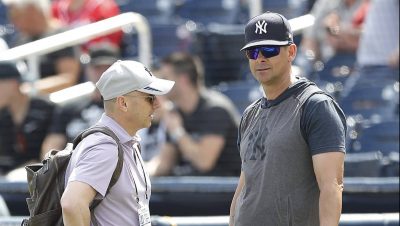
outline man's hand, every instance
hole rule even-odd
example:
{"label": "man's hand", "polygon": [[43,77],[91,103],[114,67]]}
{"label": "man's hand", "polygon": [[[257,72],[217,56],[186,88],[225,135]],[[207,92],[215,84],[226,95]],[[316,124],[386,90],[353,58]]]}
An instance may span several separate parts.
{"label": "man's hand", "polygon": [[174,132],[174,130],[178,129],[183,127],[182,117],[176,112],[174,111],[170,111],[166,112],[164,116],[165,116],[165,124],[168,132],[170,133]]}

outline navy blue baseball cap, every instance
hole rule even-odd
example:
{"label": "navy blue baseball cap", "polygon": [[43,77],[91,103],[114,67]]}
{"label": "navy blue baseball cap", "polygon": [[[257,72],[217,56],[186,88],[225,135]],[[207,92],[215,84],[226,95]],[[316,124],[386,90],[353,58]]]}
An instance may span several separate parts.
{"label": "navy blue baseball cap", "polygon": [[271,45],[275,45],[284,46],[293,43],[293,36],[290,25],[288,21],[285,17],[280,14],[269,11],[254,17],[248,22],[245,28],[245,46],[241,50],[256,46]]}

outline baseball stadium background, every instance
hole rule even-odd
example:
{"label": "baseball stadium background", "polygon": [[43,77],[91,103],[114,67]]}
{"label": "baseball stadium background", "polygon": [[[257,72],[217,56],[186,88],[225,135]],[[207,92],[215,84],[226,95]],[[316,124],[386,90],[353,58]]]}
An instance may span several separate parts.
{"label": "baseball stadium background", "polygon": [[[278,12],[290,19],[296,44],[300,43],[303,29],[313,25],[314,21],[309,12],[314,1],[297,0],[116,0],[121,10],[121,15],[82,28],[85,32],[71,30],[64,33],[62,37],[57,39],[50,37],[41,43],[30,43],[0,53],[0,60],[28,59],[29,68],[33,67],[35,56],[54,51],[67,46],[77,45],[87,39],[122,29],[124,36],[123,58],[138,60],[148,65],[156,65],[160,58],[174,51],[188,51],[201,57],[205,67],[205,84],[224,93],[233,100],[240,112],[245,106],[261,96],[260,88],[252,78],[248,68],[247,60],[239,50],[243,44],[243,32],[244,24],[252,16],[267,10]],[[345,163],[345,186],[343,196],[343,213],[340,225],[388,225],[399,225],[399,83],[397,81],[375,90],[361,90],[352,94],[348,99],[337,99],[347,116],[348,127],[347,152]],[[233,177],[161,177],[152,179],[152,197],[150,203],[153,225],[172,225],[187,226],[196,225],[217,226],[228,225],[229,206],[239,178]],[[339,97],[346,79],[355,67],[355,55],[334,56],[329,62],[314,61],[311,68],[303,68],[298,65],[293,66],[295,72],[309,74],[309,78],[334,97]],[[3,200],[0,204],[6,210],[0,218],[0,225],[19,225],[23,217],[29,215],[25,201],[28,194],[26,181],[19,179],[0,177],[0,194]],[[49,95],[49,99],[58,104],[74,101],[90,93],[81,90],[93,90],[91,84],[83,83],[76,86]],[[6,40],[13,35],[14,29],[7,19],[5,6],[0,3],[0,36]],[[33,80],[37,78],[34,72],[30,74]]]}

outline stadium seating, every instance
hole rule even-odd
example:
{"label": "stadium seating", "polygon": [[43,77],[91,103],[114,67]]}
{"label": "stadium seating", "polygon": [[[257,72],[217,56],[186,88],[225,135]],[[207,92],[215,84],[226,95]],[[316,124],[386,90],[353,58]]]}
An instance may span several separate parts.
{"label": "stadium seating", "polygon": [[[278,0],[274,1],[270,0],[262,0],[262,12],[270,11],[279,13],[283,15],[288,19],[290,19],[306,14],[309,7],[305,0]],[[249,4],[252,1],[241,1],[239,10],[236,16],[236,23],[246,23],[249,18]]]}
{"label": "stadium seating", "polygon": [[193,32],[194,40],[192,47],[192,52],[200,56],[203,61],[205,69],[205,82],[207,86],[217,85],[221,82],[227,82],[241,80],[245,79],[249,71],[247,60],[244,55],[240,50],[244,43],[243,34],[243,25],[211,24],[203,29],[198,29]]}
{"label": "stadium seating", "polygon": [[[151,32],[152,36],[152,51],[154,60],[156,63],[158,59],[166,55],[175,51],[184,50],[185,44],[185,37],[180,37],[178,34],[178,29],[181,27],[182,23],[177,21],[168,21],[170,22],[162,21],[152,21],[150,25]],[[138,55],[138,36],[136,31],[133,29],[125,32],[123,42],[123,49],[122,56],[125,58],[136,58]]]}
{"label": "stadium seating", "polygon": [[354,68],[354,65],[356,61],[356,57],[355,54],[351,53],[337,53],[330,59],[325,63],[324,63],[322,68],[321,66],[321,70],[316,72],[317,79],[316,77],[316,79],[333,83],[334,83],[340,82],[342,85],[351,73]]}
{"label": "stadium seating", "polygon": [[154,19],[158,19],[163,18],[161,19],[167,20],[171,18],[173,11],[172,4],[172,0],[116,0],[116,1],[120,8],[121,12],[136,12],[141,14],[151,21]]}
{"label": "stadium seating", "polygon": [[[7,19],[7,14],[5,5],[0,1],[0,25],[4,25],[6,24],[8,20]],[[2,35],[0,30],[0,36]]]}
{"label": "stadium seating", "polygon": [[[233,194],[236,188],[238,179],[237,177],[156,177],[152,179],[152,195],[150,201],[150,210],[153,215],[167,216],[220,216],[229,214],[229,208]],[[399,212],[399,181],[398,177],[344,177],[343,208],[343,213],[368,213]],[[29,214],[25,199],[29,195],[26,182],[10,181],[0,179],[0,193],[3,197],[7,205],[12,216],[23,216]]]}
{"label": "stadium seating", "polygon": [[200,23],[206,25],[212,23],[217,23],[232,24],[235,22],[237,10],[239,5],[239,0],[202,0],[200,5],[198,0],[184,0],[180,1],[175,1],[175,5],[174,7],[175,11],[174,14],[183,19],[188,20],[192,20],[197,23]]}
{"label": "stadium seating", "polygon": [[5,5],[0,0],[0,38],[4,39],[7,43],[14,38],[13,37],[15,31],[14,26],[10,24],[8,18],[7,13],[7,9]]}
{"label": "stadium seating", "polygon": [[385,158],[382,171],[382,176],[387,177],[399,177],[400,171],[399,152],[397,151],[393,152],[390,152]]}
{"label": "stadium seating", "polygon": [[[190,217],[156,216],[152,215],[151,218],[151,224],[154,226],[172,226],[170,225],[180,226],[228,226],[229,216],[196,216]],[[399,226],[398,213],[378,213],[374,214],[342,214],[340,221],[339,226]],[[20,226],[23,217],[2,217],[0,220],[0,225],[15,226]]]}
{"label": "stadium seating", "polygon": [[283,0],[275,1],[267,0],[263,0],[263,7],[264,11],[270,11],[277,12],[283,15],[287,18],[289,19],[303,15],[306,12],[307,8],[307,4],[305,0]]}
{"label": "stadium seating", "polygon": [[360,129],[358,136],[354,140],[350,148],[350,152],[361,152],[380,151],[386,156],[393,152],[399,152],[399,119],[395,120],[390,120],[372,124],[367,127]]}
{"label": "stadium seating", "polygon": [[392,119],[396,117],[396,109],[398,106],[398,89],[395,88],[395,83],[385,84],[376,84],[372,83],[367,85],[359,85],[355,86],[350,90],[349,94],[339,101],[341,105],[345,114],[348,115],[355,115],[359,114],[368,119],[372,117],[378,117],[381,119]]}
{"label": "stadium seating", "polygon": [[[153,216],[152,219],[152,225],[157,226],[171,226],[169,225],[184,226],[228,226],[228,216],[224,216],[206,217],[207,216],[199,217],[171,217]],[[339,226],[399,226],[399,221],[396,214],[342,214]]]}
{"label": "stadium seating", "polygon": [[248,105],[255,101],[263,96],[263,92],[258,83],[254,80],[246,80],[244,81],[239,81],[227,83],[222,83],[214,87],[217,90],[221,92],[230,98],[236,106],[238,111],[242,113]]}
{"label": "stadium seating", "polygon": [[376,151],[374,152],[349,153],[347,153],[345,157],[344,170],[344,177],[377,177],[381,176],[382,167],[382,163],[383,157],[381,152]]}

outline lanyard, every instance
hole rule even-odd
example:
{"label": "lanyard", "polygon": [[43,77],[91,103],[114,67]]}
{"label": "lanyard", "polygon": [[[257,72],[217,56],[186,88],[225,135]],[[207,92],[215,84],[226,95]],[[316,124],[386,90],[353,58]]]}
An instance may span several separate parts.
{"label": "lanyard", "polygon": [[[145,183],[145,198],[148,199],[148,186],[145,171],[143,166],[143,162],[140,159],[137,153],[136,149],[138,149],[140,148],[140,144],[139,143],[135,143],[133,146],[137,145],[136,146],[136,147],[137,148],[133,147],[134,155],[135,160],[139,160],[143,175]],[[129,174],[134,184],[135,188],[136,195],[137,195],[136,200],[139,204],[140,198],[139,200],[139,195],[136,182],[132,173],[130,169],[128,169]],[[135,161],[136,167],[137,165],[137,161]],[[129,164],[131,168],[133,167]],[[137,175],[140,177],[140,174]]]}

